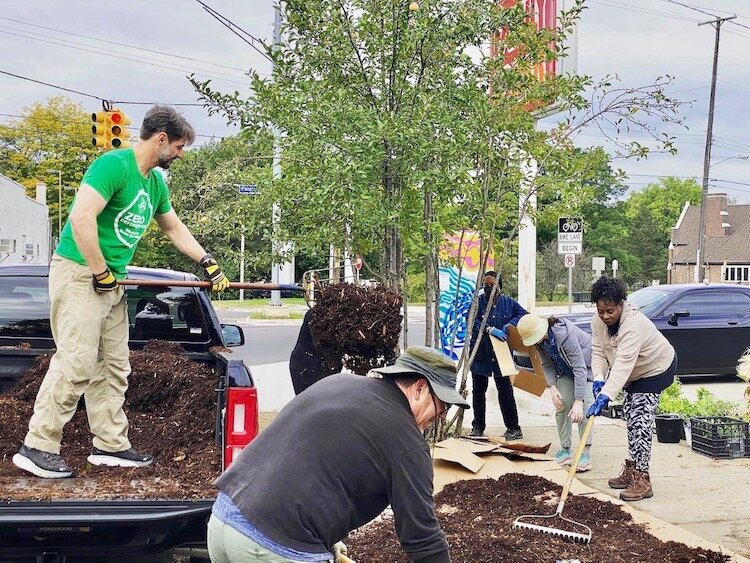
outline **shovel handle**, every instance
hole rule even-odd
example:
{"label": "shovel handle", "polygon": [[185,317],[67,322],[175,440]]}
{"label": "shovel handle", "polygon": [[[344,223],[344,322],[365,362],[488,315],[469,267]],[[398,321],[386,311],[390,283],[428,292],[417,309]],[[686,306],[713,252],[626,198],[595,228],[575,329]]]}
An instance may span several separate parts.
{"label": "shovel handle", "polygon": [[[156,287],[181,287],[204,288],[210,289],[213,284],[209,281],[187,280],[175,280],[167,279],[163,280],[149,279],[123,279],[118,281],[118,285],[129,286]],[[302,292],[305,290],[300,285],[292,284],[255,283],[243,282],[229,282],[229,289],[266,290],[275,290]]]}

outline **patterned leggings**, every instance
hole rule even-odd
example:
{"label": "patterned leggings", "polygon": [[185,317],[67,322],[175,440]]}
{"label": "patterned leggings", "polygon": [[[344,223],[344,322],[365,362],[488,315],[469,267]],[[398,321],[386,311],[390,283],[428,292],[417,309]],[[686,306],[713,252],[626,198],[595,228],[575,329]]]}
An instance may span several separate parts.
{"label": "patterned leggings", "polygon": [[653,426],[657,407],[661,393],[631,393],[624,390],[624,403],[623,408],[627,429],[629,458],[634,462],[636,470],[648,473],[652,446]]}

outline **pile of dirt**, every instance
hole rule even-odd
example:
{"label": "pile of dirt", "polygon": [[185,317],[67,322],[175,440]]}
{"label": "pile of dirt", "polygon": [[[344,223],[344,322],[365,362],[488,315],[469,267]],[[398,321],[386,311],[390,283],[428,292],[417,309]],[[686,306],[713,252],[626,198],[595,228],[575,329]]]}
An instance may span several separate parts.
{"label": "pile of dirt", "polygon": [[216,489],[210,484],[221,473],[221,454],[215,443],[216,390],[218,374],[207,364],[193,361],[186,357],[179,345],[161,341],[151,341],[142,351],[130,351],[131,372],[124,408],[130,424],[129,438],[135,449],[155,456],[154,465],[144,468],[95,467],[87,463],[86,458],[91,452],[92,444],[83,399],[79,404],[77,412],[64,429],[61,454],[74,471],[77,479],[67,479],[63,486],[52,486],[49,480],[27,478],[28,474],[12,465],[11,459],[22,443],[27,430],[37,392],[49,365],[49,356],[40,356],[10,393],[0,397],[0,500],[76,499],[81,498],[114,499],[130,498],[147,499],[202,499],[215,497]]}
{"label": "pile of dirt", "polygon": [[[495,479],[461,481],[446,486],[436,497],[438,516],[449,543],[452,562],[478,562],[501,561],[505,563],[525,563],[536,561],[579,560],[583,562],[642,563],[647,561],[665,563],[720,563],[728,561],[729,557],[723,554],[670,541],[664,542],[648,533],[643,525],[634,523],[630,515],[614,504],[585,496],[573,495],[566,501],[563,515],[592,528],[592,541],[586,545],[539,532],[512,528],[513,521],[522,514],[554,514],[562,487],[543,478],[511,473]],[[408,563],[408,558],[399,545],[391,518],[381,518],[352,533],[347,541],[349,555],[359,563]],[[543,525],[562,527],[562,520],[546,520]],[[582,531],[568,524],[566,530]]]}
{"label": "pile of dirt", "polygon": [[345,364],[352,372],[363,375],[374,368],[392,364],[397,357],[402,323],[402,298],[396,291],[380,286],[360,286],[353,284],[344,283],[324,286],[316,297],[315,314],[310,322],[310,329],[317,353],[322,359],[328,373],[338,373]]}

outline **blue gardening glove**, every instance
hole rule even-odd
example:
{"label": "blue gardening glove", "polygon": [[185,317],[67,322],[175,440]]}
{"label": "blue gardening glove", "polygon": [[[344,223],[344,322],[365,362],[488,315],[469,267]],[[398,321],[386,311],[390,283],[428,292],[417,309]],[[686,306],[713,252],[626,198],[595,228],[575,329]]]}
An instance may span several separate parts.
{"label": "blue gardening glove", "polygon": [[609,404],[610,398],[603,394],[599,393],[595,401],[589,409],[587,413],[587,417],[597,416],[601,415],[604,408]]}
{"label": "blue gardening glove", "polygon": [[598,381],[594,380],[592,386],[593,396],[595,400],[599,395],[601,391],[605,384],[605,381]]}
{"label": "blue gardening glove", "polygon": [[505,330],[503,329],[498,328],[494,327],[490,327],[488,330],[489,334],[494,337],[502,341],[506,341],[507,339],[507,334]]}

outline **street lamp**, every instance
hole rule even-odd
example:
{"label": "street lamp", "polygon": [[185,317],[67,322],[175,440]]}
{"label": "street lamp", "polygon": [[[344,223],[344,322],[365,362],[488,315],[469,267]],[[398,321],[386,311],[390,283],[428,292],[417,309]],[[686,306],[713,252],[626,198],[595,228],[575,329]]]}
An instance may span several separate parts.
{"label": "street lamp", "polygon": [[52,169],[48,169],[46,173],[54,174],[55,172],[58,176],[58,242],[61,238],[62,222],[62,185],[61,170]]}
{"label": "street lamp", "polygon": [[746,160],[750,159],[750,155],[735,155],[737,156],[733,156],[727,157],[714,163],[709,166],[709,168],[711,168],[729,160],[735,159],[742,160]]}

